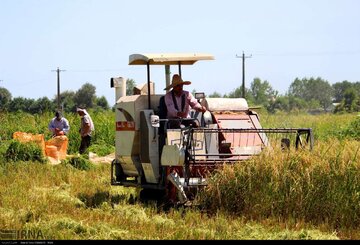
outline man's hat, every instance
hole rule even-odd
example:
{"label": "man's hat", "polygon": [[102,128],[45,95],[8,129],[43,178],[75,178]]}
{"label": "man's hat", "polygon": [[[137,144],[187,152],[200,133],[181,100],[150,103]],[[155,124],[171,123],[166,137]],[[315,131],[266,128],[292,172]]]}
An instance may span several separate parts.
{"label": "man's hat", "polygon": [[174,74],[172,78],[172,83],[163,90],[169,90],[169,89],[181,84],[183,84],[188,85],[192,83],[189,81],[183,81],[181,77],[177,74]]}

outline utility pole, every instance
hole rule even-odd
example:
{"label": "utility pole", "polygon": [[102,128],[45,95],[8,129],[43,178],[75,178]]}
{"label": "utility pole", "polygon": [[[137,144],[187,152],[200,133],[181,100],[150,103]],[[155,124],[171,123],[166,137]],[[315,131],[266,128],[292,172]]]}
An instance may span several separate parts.
{"label": "utility pole", "polygon": [[52,70],[53,72],[56,71],[57,73],[57,108],[58,110],[62,109],[60,107],[60,72],[64,71],[66,70],[60,70],[58,66],[57,70]]}
{"label": "utility pole", "polygon": [[245,59],[247,58],[251,58],[252,56],[253,55],[247,56],[246,57],[243,51],[242,56],[240,56],[236,55],[236,58],[242,58],[242,97],[245,98]]}

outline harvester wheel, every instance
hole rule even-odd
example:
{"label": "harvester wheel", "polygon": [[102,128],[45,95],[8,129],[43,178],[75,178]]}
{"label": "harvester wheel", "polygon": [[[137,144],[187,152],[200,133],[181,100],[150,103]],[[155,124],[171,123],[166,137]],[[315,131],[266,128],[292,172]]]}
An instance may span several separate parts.
{"label": "harvester wheel", "polygon": [[115,175],[116,181],[120,182],[126,180],[126,177],[123,171],[121,164],[115,159],[114,159],[112,163],[112,164],[115,168]]}
{"label": "harvester wheel", "polygon": [[158,202],[158,203],[163,201],[165,193],[164,190],[148,189],[142,189],[140,192],[140,201],[146,203],[150,201],[154,201]]}

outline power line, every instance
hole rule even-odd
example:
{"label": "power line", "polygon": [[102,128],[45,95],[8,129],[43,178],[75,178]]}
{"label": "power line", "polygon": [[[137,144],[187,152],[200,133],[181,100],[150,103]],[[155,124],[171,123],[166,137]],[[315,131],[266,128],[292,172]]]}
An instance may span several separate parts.
{"label": "power line", "polygon": [[338,56],[345,55],[355,55],[360,54],[360,50],[356,50],[352,51],[333,51],[313,52],[308,52],[304,53],[300,52],[295,52],[275,53],[258,52],[254,55],[259,56],[271,56],[275,57],[277,56],[281,57],[283,56],[292,57],[296,57],[315,56],[331,56],[340,55]]}
{"label": "power line", "polygon": [[245,98],[245,59],[247,58],[251,58],[252,56],[253,55],[247,56],[246,57],[243,51],[242,56],[240,56],[236,55],[236,58],[242,58],[242,97]]}
{"label": "power line", "polygon": [[66,70],[60,70],[58,66],[57,70],[52,70],[52,72],[56,71],[57,73],[57,109],[60,110],[60,72],[64,71]]}
{"label": "power line", "polygon": [[127,70],[131,70],[128,68],[124,69],[91,69],[75,70],[68,70],[68,72],[73,72],[75,73],[80,72],[78,73],[85,72],[101,72],[99,73],[104,72],[112,72],[116,71],[117,72]]}

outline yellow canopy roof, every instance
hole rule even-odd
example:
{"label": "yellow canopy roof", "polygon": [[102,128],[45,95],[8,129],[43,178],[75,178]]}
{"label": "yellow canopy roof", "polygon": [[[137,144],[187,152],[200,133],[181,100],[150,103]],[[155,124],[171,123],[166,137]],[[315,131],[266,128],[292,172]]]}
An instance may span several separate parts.
{"label": "yellow canopy roof", "polygon": [[148,63],[151,65],[179,65],[177,64],[186,65],[192,65],[196,62],[200,60],[214,60],[214,56],[210,54],[200,53],[163,53],[161,54],[133,54],[129,56],[129,65],[145,65]]}

